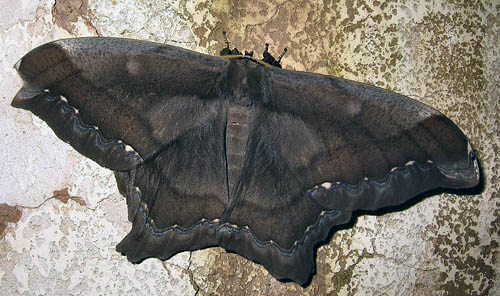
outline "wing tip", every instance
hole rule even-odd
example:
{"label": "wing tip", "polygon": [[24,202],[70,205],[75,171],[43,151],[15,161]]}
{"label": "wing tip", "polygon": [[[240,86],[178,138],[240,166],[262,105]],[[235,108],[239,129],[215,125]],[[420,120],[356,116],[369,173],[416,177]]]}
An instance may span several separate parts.
{"label": "wing tip", "polygon": [[24,64],[26,56],[30,53],[21,58],[14,64],[13,68],[16,70],[23,81],[23,87],[18,91],[14,97],[11,102],[11,106],[16,108],[29,109],[30,105],[33,100],[41,95],[45,94],[49,92],[48,90],[37,86],[35,82],[27,78],[25,71],[23,71]]}
{"label": "wing tip", "polygon": [[450,169],[443,166],[437,166],[437,167],[441,174],[445,177],[447,182],[445,185],[445,187],[453,189],[463,189],[476,187],[480,183],[481,177],[481,171],[479,161],[477,156],[470,142],[467,142],[467,150],[468,156],[467,161],[468,165],[464,168],[456,168]]}
{"label": "wing tip", "polygon": [[17,92],[17,93],[14,97],[11,102],[11,106],[16,108],[29,109],[31,102],[35,99],[40,96],[48,93],[48,90],[44,90],[36,89],[24,86]]}

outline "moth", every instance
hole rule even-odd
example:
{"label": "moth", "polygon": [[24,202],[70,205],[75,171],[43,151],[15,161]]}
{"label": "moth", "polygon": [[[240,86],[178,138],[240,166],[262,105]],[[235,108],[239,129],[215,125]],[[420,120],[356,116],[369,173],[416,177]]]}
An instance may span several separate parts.
{"label": "moth", "polygon": [[461,130],[443,114],[413,99],[376,87],[336,77],[281,69],[280,58],[275,60],[266,48],[263,61],[230,48],[228,41],[219,58],[168,45],[128,39],[91,37],[59,40],[43,45],[27,53],[15,66],[24,83],[12,102],[12,106],[29,110],[46,122],[60,139],[68,143],[83,155],[114,171],[120,193],[126,198],[132,230],[116,247],[134,264],[152,256],[164,260],[179,252],[219,246],[261,264],[276,278],[306,284],[315,270],[314,252],[317,243],[324,241],[332,227],[347,223],[355,210],[374,210],[403,203],[421,193],[436,188],[468,188],[478,184],[480,173],[474,151]]}

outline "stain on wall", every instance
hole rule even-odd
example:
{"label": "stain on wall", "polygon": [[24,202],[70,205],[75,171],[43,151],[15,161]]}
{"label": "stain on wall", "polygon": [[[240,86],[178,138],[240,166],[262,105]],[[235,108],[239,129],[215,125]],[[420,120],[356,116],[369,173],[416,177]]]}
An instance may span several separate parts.
{"label": "stain on wall", "polygon": [[72,34],[78,34],[77,25],[82,22],[97,35],[99,35],[99,33],[95,27],[93,27],[91,18],[93,14],[92,13],[89,8],[87,0],[56,0],[53,6],[52,12],[53,22],[58,26],[62,28],[68,32]]}
{"label": "stain on wall", "polygon": [[21,211],[18,207],[14,206],[9,206],[8,204],[2,203],[4,204],[0,204],[0,238],[3,237],[3,234],[6,229],[8,225],[8,223],[15,223],[19,221],[22,215]]}
{"label": "stain on wall", "polygon": [[54,198],[64,203],[66,203],[71,200],[77,203],[82,206],[86,206],[87,205],[85,201],[80,197],[76,196],[71,196],[69,193],[69,189],[67,188],[62,188],[64,189],[54,191],[53,194],[53,198]]}
{"label": "stain on wall", "polygon": [[[0,125],[7,136],[1,155],[13,154],[5,163],[20,170],[2,168],[2,175],[19,189],[17,195],[4,188],[0,193],[0,200],[24,210],[18,223],[9,223],[0,244],[0,284],[11,294],[74,294],[105,293],[111,294],[196,295],[221,294],[246,295],[500,295],[500,267],[498,247],[500,240],[500,158],[500,4],[493,0],[471,1],[360,0],[320,1],[290,0],[253,1],[218,0],[196,1],[146,1],[134,0],[114,1],[70,0],[28,2],[24,7],[2,12],[0,47],[6,58],[1,62],[2,94]],[[425,103],[439,110],[459,125],[477,150],[484,174],[484,189],[477,194],[444,194],[423,198],[399,211],[374,215],[361,215],[346,228],[337,230],[317,252],[317,273],[306,289],[290,282],[280,282],[271,277],[263,267],[218,248],[182,253],[165,262],[151,259],[134,266],[114,251],[114,247],[130,228],[126,218],[125,200],[119,195],[110,172],[83,158],[63,145],[44,124],[29,115],[8,106],[13,93],[20,85],[11,67],[26,51],[48,40],[71,36],[97,35],[136,38],[168,43],[215,55],[224,46],[222,30],[227,31],[232,46],[262,54],[266,41],[271,44],[271,52],[277,56],[285,46],[289,49],[282,63],[285,68],[340,76],[394,90]],[[41,173],[53,177],[57,182],[36,182]],[[54,196],[77,201],[65,203],[55,201]]]}

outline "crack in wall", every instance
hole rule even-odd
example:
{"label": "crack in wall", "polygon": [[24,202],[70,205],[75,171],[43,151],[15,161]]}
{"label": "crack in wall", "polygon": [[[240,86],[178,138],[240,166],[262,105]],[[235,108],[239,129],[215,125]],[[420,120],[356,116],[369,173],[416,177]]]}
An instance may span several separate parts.
{"label": "crack in wall", "polygon": [[192,263],[192,259],[193,251],[190,251],[189,254],[188,267],[186,268],[186,272],[188,273],[190,280],[191,284],[192,284],[195,291],[195,296],[198,295],[199,291],[200,291],[200,287],[196,282],[194,278],[194,272],[191,270],[190,269]]}

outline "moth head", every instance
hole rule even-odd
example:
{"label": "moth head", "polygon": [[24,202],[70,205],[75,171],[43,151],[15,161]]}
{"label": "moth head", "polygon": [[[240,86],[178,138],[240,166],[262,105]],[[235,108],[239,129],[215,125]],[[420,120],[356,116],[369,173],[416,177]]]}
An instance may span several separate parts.
{"label": "moth head", "polygon": [[253,51],[248,52],[246,49],[244,55],[236,48],[231,49],[227,36],[226,31],[223,31],[224,38],[226,46],[220,51],[220,55],[227,58],[249,58],[267,66],[272,66],[282,68],[281,63],[280,65],[281,60],[287,51],[286,47],[276,60],[268,51],[269,47],[269,43],[265,43],[265,49],[263,53],[263,60],[257,60],[253,58]]}

